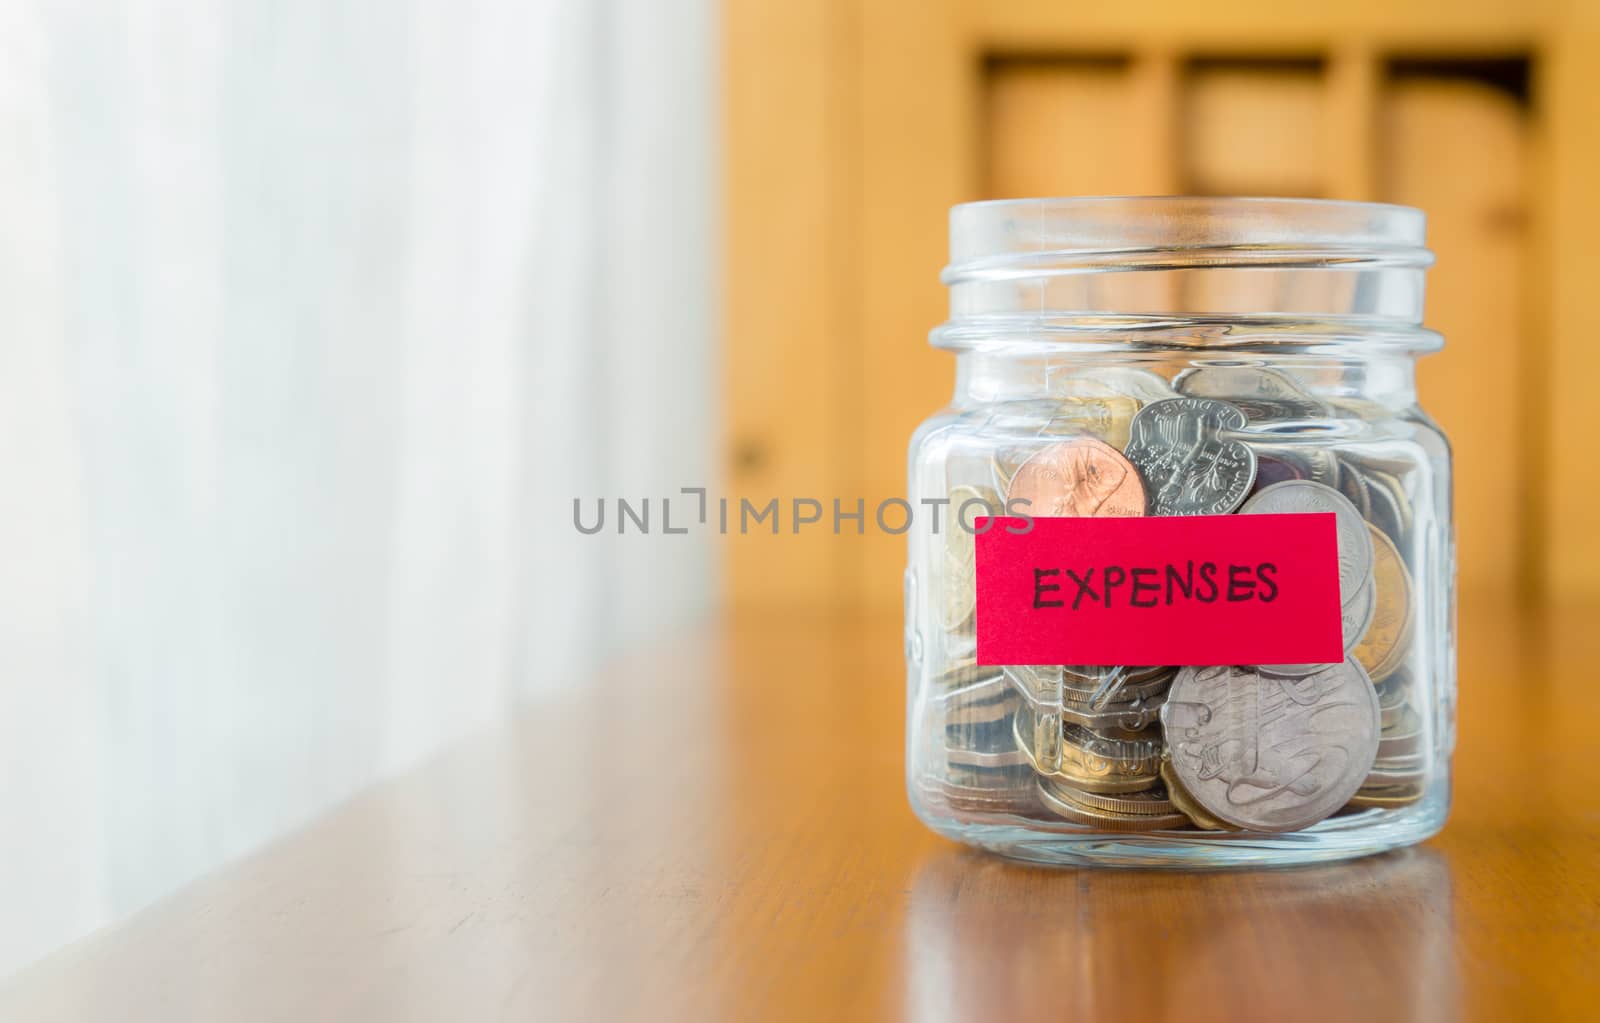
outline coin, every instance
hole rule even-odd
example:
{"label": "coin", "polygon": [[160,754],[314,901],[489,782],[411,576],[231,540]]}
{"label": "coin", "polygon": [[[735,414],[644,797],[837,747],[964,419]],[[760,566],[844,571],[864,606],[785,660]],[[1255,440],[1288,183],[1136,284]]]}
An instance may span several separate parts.
{"label": "coin", "polygon": [[1151,515],[1198,515],[1231,513],[1248,494],[1256,472],[1256,458],[1249,446],[1227,435],[1244,428],[1247,419],[1239,409],[1222,401],[1199,398],[1179,398],[1148,404],[1134,417],[1126,454],[1144,480],[1149,497]]}
{"label": "coin", "polygon": [[1326,418],[1328,411],[1327,406],[1313,399],[1270,400],[1245,398],[1233,398],[1229,401],[1244,413],[1248,422],[1248,431],[1260,433],[1293,434],[1301,432],[1310,424],[1315,424]]}
{"label": "coin", "polygon": [[1003,668],[1005,676],[1029,702],[1040,705],[1060,705],[1062,684],[1060,666],[1010,665]]}
{"label": "coin", "polygon": [[1379,762],[1374,766],[1382,769],[1387,759],[1413,755],[1417,753],[1422,743],[1422,720],[1415,710],[1407,706],[1393,726],[1381,730],[1378,751]]}
{"label": "coin", "polygon": [[1001,669],[993,666],[979,666],[972,659],[951,660],[946,669],[939,675],[934,683],[936,690],[947,695],[952,695],[971,686],[984,684],[1001,673]]}
{"label": "coin", "polygon": [[1307,473],[1293,460],[1258,453],[1256,477],[1252,487],[1253,494],[1275,483],[1306,478]]}
{"label": "coin", "polygon": [[1109,813],[1142,816],[1151,816],[1175,813],[1175,808],[1168,796],[1164,786],[1159,783],[1147,790],[1119,795],[1098,793],[1071,789],[1063,783],[1052,781],[1048,784],[1052,791],[1073,802],[1092,809]]}
{"label": "coin", "polygon": [[1361,472],[1345,460],[1338,460],[1337,478],[1339,491],[1350,500],[1364,519],[1370,520],[1372,516],[1372,500],[1368,486]]}
{"label": "coin", "polygon": [[1362,808],[1391,808],[1412,804],[1420,800],[1423,794],[1423,786],[1419,783],[1410,783],[1378,786],[1361,789],[1348,803],[1349,807]]}
{"label": "coin", "polygon": [[1130,741],[1101,737],[1079,725],[1065,724],[1062,730],[1062,757],[1058,774],[1079,788],[1106,793],[1129,792],[1149,788],[1158,778],[1161,749],[1160,741]]}
{"label": "coin", "polygon": [[1091,434],[1120,450],[1127,444],[1131,422],[1141,405],[1137,399],[1118,395],[1110,395],[1101,397],[1081,397],[1073,399],[1069,405],[1073,412],[1071,419],[1079,430]]}
{"label": "coin", "polygon": [[1130,422],[1142,403],[1133,397],[1111,394],[1095,397],[1074,398],[1065,400],[1033,399],[1004,403],[991,411],[984,425],[984,430],[1002,439],[994,454],[991,474],[1000,492],[1008,492],[1016,469],[1036,453],[1041,439],[1081,437],[1105,441],[1119,451],[1127,444]]}
{"label": "coin", "polygon": [[[1131,674],[1113,677],[1125,680],[1117,696],[1117,702],[1134,701],[1164,692],[1171,679],[1171,671],[1163,671],[1159,674],[1135,676]],[[1063,700],[1092,704],[1092,698],[1100,683],[1084,686],[1068,675],[1063,681]]]}
{"label": "coin", "polygon": [[1160,676],[1144,677],[1126,687],[1115,700],[1096,708],[1091,705],[1092,689],[1064,681],[1063,669],[1059,666],[1009,665],[1000,669],[1015,690],[1036,708],[1077,712],[1084,715],[1104,716],[1107,721],[1132,713],[1140,713],[1165,691],[1170,683],[1171,671],[1165,668]]}
{"label": "coin", "polygon": [[1051,784],[1049,779],[1041,779],[1036,783],[1039,799],[1049,811],[1067,820],[1101,830],[1120,832],[1138,832],[1168,830],[1187,826],[1189,820],[1180,813],[1153,814],[1121,814],[1095,808],[1078,802],[1065,794],[1068,789]]}
{"label": "coin", "polygon": [[1034,400],[1008,404],[1003,425],[1011,436],[1052,437],[1072,437],[1086,434],[1105,441],[1120,449],[1126,444],[1130,422],[1142,404],[1138,399],[1127,395],[1107,392],[1094,395],[1077,395],[1060,401]]}
{"label": "coin", "polygon": [[1341,628],[1346,652],[1350,652],[1368,632],[1375,613],[1376,601],[1376,590],[1370,580],[1362,589],[1354,602],[1341,608]]}
{"label": "coin", "polygon": [[[1160,709],[1166,700],[1163,692],[1155,696],[1133,701],[1117,701],[1096,710],[1084,703],[1063,702],[1057,711],[1062,720],[1083,726],[1099,734],[1126,733],[1144,733],[1158,720]],[[1134,735],[1115,735],[1119,738],[1132,738]]]}
{"label": "coin", "polygon": [[969,784],[953,780],[925,779],[918,787],[928,802],[940,803],[954,810],[984,813],[1026,814],[1035,811],[1039,804],[1034,777],[1026,767],[989,771],[981,777],[982,784]]}
{"label": "coin", "polygon": [[1124,727],[1121,721],[1105,723],[1086,716],[1084,722],[1071,719],[1064,710],[1063,721],[1071,720],[1075,723],[1082,724],[1084,728],[1099,738],[1110,740],[1152,742],[1159,743],[1163,742],[1158,727],[1152,727],[1159,716],[1159,707],[1152,707],[1148,721],[1139,727]]}
{"label": "coin", "polygon": [[1178,393],[1165,378],[1150,370],[1123,366],[1079,368],[1063,376],[1052,377],[1048,383],[1051,393],[1085,397],[1127,396],[1146,403],[1178,397]]}
{"label": "coin", "polygon": [[1310,392],[1285,372],[1251,363],[1215,361],[1193,367],[1179,375],[1174,382],[1178,391],[1185,395],[1199,398],[1240,399],[1257,399],[1271,401],[1285,401],[1311,398]]}
{"label": "coin", "polygon": [[[1306,479],[1273,485],[1252,496],[1240,510],[1242,514],[1335,513],[1341,601],[1341,628],[1345,650],[1350,650],[1366,632],[1374,611],[1375,599],[1370,577],[1373,555],[1368,525],[1348,499],[1331,487]],[[1324,666],[1319,663],[1264,665],[1262,669],[1277,675],[1304,676]]]}
{"label": "coin", "polygon": [[1170,669],[1162,666],[1131,667],[1127,666],[1063,666],[1065,691],[1064,698],[1069,700],[1086,698],[1090,709],[1102,709],[1114,703],[1135,699],[1164,688],[1171,675]]}
{"label": "coin", "polygon": [[948,631],[943,635],[943,649],[945,657],[952,660],[965,661],[971,661],[976,655],[976,632],[969,628],[964,630]]}
{"label": "coin", "polygon": [[1001,503],[995,493],[967,485],[959,485],[949,489],[949,519],[944,525],[944,601],[942,607],[942,625],[952,631],[962,628],[973,615],[976,597],[975,576],[975,539],[972,530],[974,518],[999,513]]}
{"label": "coin", "polygon": [[1388,729],[1395,725],[1409,708],[1408,699],[1409,691],[1408,680],[1403,672],[1398,672],[1385,681],[1376,683],[1381,713],[1381,728]]}
{"label": "coin", "polygon": [[972,750],[946,747],[946,760],[948,764],[983,768],[1024,766],[1028,764],[1025,754],[1014,748],[1009,750],[995,751]]}
{"label": "coin", "polygon": [[1304,430],[1308,422],[1318,423],[1333,416],[1334,410],[1286,372],[1252,364],[1229,364],[1209,363],[1189,370],[1178,378],[1178,388],[1184,395],[1226,400],[1245,414],[1250,432],[1290,434]]}
{"label": "coin", "polygon": [[933,703],[943,715],[947,744],[956,748],[983,751],[995,751],[1013,748],[1011,741],[1011,715],[1022,705],[1020,698],[1003,677],[998,675],[984,684],[970,687],[934,699]]}
{"label": "coin", "polygon": [[1335,513],[1336,522],[1341,605],[1348,605],[1358,598],[1372,570],[1373,550],[1367,524],[1358,511],[1345,497],[1332,487],[1309,480],[1293,480],[1267,487],[1248,500],[1240,510],[1241,514]]}
{"label": "coin", "polygon": [[1425,756],[1421,752],[1417,753],[1383,758],[1375,761],[1362,784],[1362,788],[1408,784],[1421,781],[1426,773],[1427,764]]}
{"label": "coin", "polygon": [[1279,678],[1248,667],[1185,667],[1176,676],[1160,718],[1175,776],[1184,789],[1212,816],[1251,831],[1274,832],[1298,830],[1323,819],[1347,803],[1364,782],[1375,758],[1379,733],[1379,709],[1375,691],[1359,665],[1349,658],[1300,678]]}
{"label": "coin", "polygon": [[1205,811],[1193,797],[1185,790],[1173,771],[1170,759],[1163,759],[1159,772],[1162,783],[1171,803],[1197,827],[1204,830],[1234,832],[1242,829],[1217,819]]}
{"label": "coin", "polygon": [[[1019,750],[1024,751],[1037,774],[1060,777],[1075,787],[1105,793],[1124,793],[1150,788],[1158,779],[1160,743],[1128,743],[1100,738],[1075,725],[1062,726],[1058,717],[1024,708],[1015,717],[1014,735]],[[1040,748],[1052,744],[1054,749]]]}
{"label": "coin", "polygon": [[1008,502],[1029,502],[1022,507],[1030,516],[1101,517],[1143,516],[1147,507],[1143,483],[1134,468],[1122,454],[1102,441],[1089,438],[1054,443],[1030,457],[1017,471],[1008,488]]}
{"label": "coin", "polygon": [[1122,666],[1062,665],[1064,683],[1070,687],[1092,692],[1109,679],[1121,679],[1130,684],[1142,683],[1161,676],[1170,676],[1172,669],[1166,666]]}
{"label": "coin", "polygon": [[984,681],[935,697],[933,701],[945,715],[947,726],[990,723],[1014,711],[1021,704],[1017,695],[1000,674]]}
{"label": "coin", "polygon": [[1373,522],[1389,536],[1399,542],[1409,534],[1413,523],[1413,510],[1404,486],[1399,477],[1394,474],[1376,469],[1363,469],[1372,496],[1373,512]]}
{"label": "coin", "polygon": [[1369,525],[1368,530],[1374,552],[1372,585],[1375,592],[1374,613],[1353,653],[1375,682],[1381,682],[1392,674],[1408,654],[1413,617],[1411,580],[1398,551],[1392,542],[1381,530]]}

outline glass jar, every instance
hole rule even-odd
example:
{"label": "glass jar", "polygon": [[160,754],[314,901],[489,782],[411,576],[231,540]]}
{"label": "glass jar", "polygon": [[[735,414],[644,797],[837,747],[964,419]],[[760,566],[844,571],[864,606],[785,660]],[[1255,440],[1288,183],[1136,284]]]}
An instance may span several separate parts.
{"label": "glass jar", "polygon": [[[957,206],[951,213],[950,320],[932,332],[932,344],[957,354],[954,398],[916,430],[909,449],[910,498],[920,525],[910,531],[906,592],[909,797],[919,818],[941,835],[1024,860],[1063,864],[1214,866],[1332,861],[1415,843],[1437,832],[1447,816],[1454,723],[1454,575],[1448,442],[1417,402],[1414,359],[1441,348],[1442,338],[1421,326],[1424,269],[1431,264],[1421,211],[1390,205],[1283,199],[1090,198],[983,202]],[[1251,512],[1274,515],[1226,535],[1273,543],[1279,523],[1322,595],[1314,613],[1262,626],[1265,603],[1201,605],[1169,586],[1160,632],[1129,626],[1134,646],[1113,665],[1003,663],[1011,647],[979,647],[1012,614],[1040,642],[1098,643],[1106,637],[1069,616],[1066,599],[1044,600],[1056,619],[1001,607],[996,577],[1012,561],[991,534],[1066,517],[1064,558],[1099,518],[1132,521],[1131,550],[1155,552],[1163,518],[1205,516],[1160,533],[1179,545]],[[1302,626],[1322,637],[1315,662],[1265,665],[1214,663],[1253,655]],[[1177,656],[1164,642],[1188,634],[1228,652]],[[1056,588],[1034,591],[1061,599],[1071,590],[1052,568]]]}

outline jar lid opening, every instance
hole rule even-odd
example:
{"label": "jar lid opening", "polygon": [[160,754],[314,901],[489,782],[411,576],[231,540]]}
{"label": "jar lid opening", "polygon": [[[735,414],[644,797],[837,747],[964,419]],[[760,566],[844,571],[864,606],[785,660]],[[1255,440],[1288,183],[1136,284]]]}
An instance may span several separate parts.
{"label": "jar lid opening", "polygon": [[950,323],[935,334],[935,344],[959,344],[975,332],[1026,333],[1042,325],[1103,324],[1108,318],[1327,321],[1360,331],[1421,325],[1425,272],[1434,256],[1425,246],[1425,216],[1419,209],[1387,204],[1305,199],[1201,197],[1089,197],[985,201],[955,206],[951,212],[951,261],[941,276],[950,291]]}
{"label": "jar lid opening", "polygon": [[1305,254],[1320,252],[1347,258],[1365,253],[1386,263],[1425,267],[1433,261],[1425,245],[1425,215],[1419,209],[1391,204],[1313,199],[1175,196],[1171,197],[1089,197],[992,200],[955,205],[950,214],[950,264],[945,273],[947,283],[960,278],[967,269],[1016,257],[1054,253],[1068,261],[1075,255],[1166,253],[1178,259],[1186,252],[1212,251],[1206,265],[1216,265],[1216,250],[1243,250],[1263,257],[1275,250]]}

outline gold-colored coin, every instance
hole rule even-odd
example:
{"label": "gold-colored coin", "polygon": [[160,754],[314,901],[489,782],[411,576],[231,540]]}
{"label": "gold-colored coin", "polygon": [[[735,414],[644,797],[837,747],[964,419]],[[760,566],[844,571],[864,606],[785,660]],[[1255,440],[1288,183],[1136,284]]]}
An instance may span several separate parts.
{"label": "gold-colored coin", "polygon": [[1037,792],[1040,800],[1050,812],[1066,820],[1101,830],[1117,832],[1142,832],[1185,828],[1190,822],[1180,813],[1154,814],[1120,814],[1090,807],[1067,795],[1067,789],[1046,779],[1039,779]]}
{"label": "gold-colored coin", "polygon": [[1131,741],[1103,738],[1078,725],[1066,725],[1063,729],[1062,756],[1058,774],[1077,788],[1111,794],[1139,791],[1152,787],[1158,780],[1162,743],[1154,741]]}
{"label": "gold-colored coin", "polygon": [[1390,676],[1407,656],[1413,624],[1411,580],[1398,551],[1385,533],[1368,524],[1374,554],[1372,579],[1376,590],[1376,605],[1369,628],[1352,653],[1375,683]]}
{"label": "gold-colored coin", "polygon": [[[1107,794],[1135,792],[1151,788],[1159,779],[1159,746],[1149,743],[1122,743],[1129,755],[1125,757],[1109,756],[1087,749],[1079,733],[1088,734],[1078,726],[1061,727],[1057,716],[1041,714],[1025,706],[1016,713],[1013,723],[1013,733],[1018,749],[1023,751],[1037,775],[1060,778],[1075,788]],[[1114,740],[1098,740],[1090,735],[1088,745],[1109,749],[1119,748]],[[1040,741],[1052,746],[1043,757],[1037,747]],[[1077,743],[1065,739],[1068,732],[1078,739]]]}
{"label": "gold-colored coin", "polygon": [[1390,808],[1412,804],[1420,800],[1423,794],[1423,786],[1419,783],[1364,787],[1351,800],[1347,806],[1361,808]]}
{"label": "gold-colored coin", "polygon": [[[1141,728],[1131,729],[1115,725],[1091,724],[1077,721],[1097,737],[1109,740],[1126,741],[1159,742],[1163,737],[1158,724],[1153,723]],[[1063,717],[1068,716],[1064,708]]]}
{"label": "gold-colored coin", "polygon": [[1062,395],[1040,427],[1040,435],[1063,436],[1087,434],[1105,441],[1120,450],[1127,445],[1132,418],[1144,404],[1136,398],[1095,381],[1076,381],[1067,386],[1070,392]]}
{"label": "gold-colored coin", "polygon": [[1193,796],[1184,789],[1173,768],[1169,759],[1163,758],[1159,771],[1160,776],[1170,801],[1178,811],[1186,817],[1197,827],[1204,830],[1235,832],[1243,830],[1216,818],[1204,810]]}
{"label": "gold-colored coin", "polygon": [[1168,796],[1164,787],[1159,783],[1147,790],[1119,795],[1097,793],[1086,790],[1074,790],[1062,783],[1054,782],[1052,787],[1065,798],[1091,809],[1108,813],[1136,816],[1156,816],[1178,812]]}
{"label": "gold-colored coin", "polygon": [[1064,397],[1124,397],[1136,399],[1142,404],[1179,397],[1179,394],[1165,377],[1146,368],[1116,365],[1078,367],[1064,374],[1047,372],[1047,388],[1051,394]]}
{"label": "gold-colored coin", "polygon": [[1120,396],[1107,396],[1090,398],[1078,398],[1069,403],[1075,410],[1074,420],[1082,424],[1081,428],[1104,441],[1120,451],[1125,448],[1129,440],[1132,419],[1142,406],[1140,402],[1133,398]]}

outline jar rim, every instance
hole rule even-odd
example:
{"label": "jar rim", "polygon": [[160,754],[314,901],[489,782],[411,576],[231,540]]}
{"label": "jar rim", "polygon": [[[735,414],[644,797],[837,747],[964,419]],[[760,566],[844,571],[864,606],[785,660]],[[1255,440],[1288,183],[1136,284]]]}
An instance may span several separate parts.
{"label": "jar rim", "polygon": [[942,276],[948,285],[1019,263],[1037,267],[1046,258],[1059,271],[1110,269],[1159,257],[1161,266],[1202,265],[1209,266],[1314,265],[1325,262],[1426,268],[1434,256],[1425,246],[1426,215],[1419,209],[1395,204],[1307,198],[1192,196],[1085,196],[1079,197],[993,199],[959,204],[950,211],[950,262]]}

